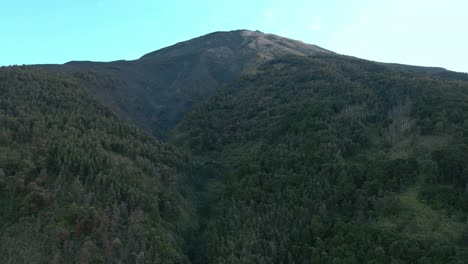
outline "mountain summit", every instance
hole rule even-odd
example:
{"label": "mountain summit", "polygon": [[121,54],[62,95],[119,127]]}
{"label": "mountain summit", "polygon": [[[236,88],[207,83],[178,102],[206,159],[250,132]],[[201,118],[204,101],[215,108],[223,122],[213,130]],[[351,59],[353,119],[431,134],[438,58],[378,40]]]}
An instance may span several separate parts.
{"label": "mountain summit", "polygon": [[266,34],[260,31],[240,30],[225,32],[216,32],[183,42],[178,43],[172,46],[144,55],[141,59],[153,59],[163,57],[173,57],[182,56],[190,54],[204,54],[215,53],[220,56],[224,56],[233,55],[233,53],[239,53],[236,55],[245,55],[254,53],[261,58],[271,59],[279,56],[291,54],[298,55],[313,55],[319,53],[331,53],[331,52],[317,46],[290,39],[272,34]]}
{"label": "mountain summit", "polygon": [[172,128],[183,116],[193,104],[213,94],[222,85],[244,74],[253,73],[258,65],[272,59],[287,55],[295,55],[304,56],[333,53],[317,46],[259,31],[237,30],[226,32],[216,32],[186,41],[149,53],[134,61],[118,61],[105,63],[91,62],[70,62],[63,65],[53,65],[45,66],[51,69],[67,72],[79,78],[108,106],[125,119],[134,121],[140,126],[156,133],[160,130],[166,130]]}

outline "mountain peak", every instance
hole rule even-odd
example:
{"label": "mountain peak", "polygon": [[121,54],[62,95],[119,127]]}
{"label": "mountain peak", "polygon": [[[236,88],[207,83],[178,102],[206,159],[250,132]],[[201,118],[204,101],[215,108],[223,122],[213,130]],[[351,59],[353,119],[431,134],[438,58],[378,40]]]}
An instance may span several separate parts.
{"label": "mountain peak", "polygon": [[174,45],[149,53],[141,57],[141,59],[150,59],[158,57],[170,57],[193,54],[201,54],[205,52],[209,52],[214,50],[237,53],[242,53],[252,55],[251,53],[255,53],[262,58],[269,59],[285,55],[301,55],[305,56],[320,53],[332,53],[332,52],[312,44],[307,44],[301,41],[291,39],[272,34],[264,33],[258,30],[254,31],[242,29],[244,30],[220,31],[211,33],[186,41],[180,42]]}
{"label": "mountain peak", "polygon": [[[134,61],[117,61],[105,63],[83,62],[71,62],[59,67],[49,66],[58,70],[72,73],[76,76],[83,76],[84,82],[95,94],[121,117],[131,120],[140,126],[150,130],[156,127],[165,130],[170,129],[176,125],[192,105],[214,94],[219,87],[245,74],[255,73],[258,66],[270,60],[288,55],[308,56],[318,54],[332,54],[332,52],[310,44],[271,34],[243,29],[239,30],[214,32],[149,53]],[[89,77],[89,70],[93,71],[94,77]]]}

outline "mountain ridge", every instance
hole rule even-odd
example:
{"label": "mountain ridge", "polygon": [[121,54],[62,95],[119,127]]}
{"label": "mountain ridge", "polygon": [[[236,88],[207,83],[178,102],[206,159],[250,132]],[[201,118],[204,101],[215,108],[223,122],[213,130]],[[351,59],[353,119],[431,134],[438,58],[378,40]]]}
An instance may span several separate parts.
{"label": "mountain ridge", "polygon": [[[73,61],[60,65],[37,65],[40,67],[69,74],[79,78],[101,101],[121,117],[135,123],[156,135],[160,135],[175,125],[190,108],[194,104],[213,94],[218,88],[242,75],[253,73],[258,66],[269,60],[286,55],[312,56],[320,54],[335,54],[317,46],[281,37],[271,34],[265,34],[258,31],[237,30],[225,32],[215,32],[186,41],[143,55],[140,59],[127,61],[121,60],[110,62]],[[113,88],[112,92],[103,87]],[[107,79],[106,83],[101,82]]]}
{"label": "mountain ridge", "polygon": [[[112,109],[117,115],[126,120],[134,123],[150,132],[159,138],[164,138],[167,131],[173,128],[191,108],[195,104],[214,94],[221,87],[242,76],[255,73],[259,66],[271,60],[290,55],[303,56],[343,56],[315,45],[271,34],[243,29],[239,30],[214,32],[169,46],[146,54],[135,60],[120,60],[109,62],[73,61],[60,65],[36,65],[38,67],[69,74],[81,80],[104,104]],[[401,71],[418,72],[429,72],[442,78],[451,78],[468,79],[467,75],[447,71],[443,69],[390,64],[383,64]]]}

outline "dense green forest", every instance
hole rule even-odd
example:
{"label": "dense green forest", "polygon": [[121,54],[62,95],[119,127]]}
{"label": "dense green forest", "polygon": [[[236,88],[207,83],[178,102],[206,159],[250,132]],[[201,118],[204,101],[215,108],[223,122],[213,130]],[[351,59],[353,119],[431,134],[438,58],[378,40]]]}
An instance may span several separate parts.
{"label": "dense green forest", "polygon": [[[33,67],[0,67],[0,263],[289,263],[468,263],[468,82],[465,75],[434,70],[428,73],[416,67],[381,64],[338,55],[317,54],[313,56],[287,56],[268,61],[254,71],[218,89],[216,94],[195,105],[174,129],[163,132],[169,142],[160,142],[145,131],[116,116],[111,106],[94,93],[101,82],[95,80],[91,89],[82,79],[92,76],[92,70],[84,76],[53,73]],[[112,87],[106,87],[102,93],[112,93]]]}
{"label": "dense green forest", "polygon": [[244,78],[221,90],[217,95],[195,108],[174,131],[171,141],[193,152],[200,194],[198,203],[201,223],[195,263],[468,263],[468,82],[406,72],[379,64],[346,57],[330,56],[316,56],[311,58],[289,57],[272,61],[261,67],[258,74]]}
{"label": "dense green forest", "polygon": [[167,144],[158,143],[144,132],[120,121],[89,94],[87,90],[71,79],[26,67],[0,68],[0,263],[188,263],[185,241],[196,223],[186,186],[191,167],[189,158]]}

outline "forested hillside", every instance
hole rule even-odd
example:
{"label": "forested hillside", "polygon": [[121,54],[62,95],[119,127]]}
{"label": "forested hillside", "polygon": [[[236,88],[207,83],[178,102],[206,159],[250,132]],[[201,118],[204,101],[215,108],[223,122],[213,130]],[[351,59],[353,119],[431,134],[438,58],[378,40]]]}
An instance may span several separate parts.
{"label": "forested hillside", "polygon": [[243,78],[224,88],[215,96],[192,110],[174,131],[171,141],[192,151],[196,162],[199,196],[199,211],[202,223],[195,262],[200,263],[468,263],[468,82],[421,73],[417,74],[381,64],[340,56],[316,56],[310,58],[288,57],[270,62],[261,67],[257,75]]}
{"label": "forested hillside", "polygon": [[304,43],[264,33],[243,30],[214,33],[153,52],[137,60],[105,63],[73,62],[68,64],[0,68],[0,263],[265,263],[283,264],[316,263],[468,263],[468,75],[443,69],[371,62],[341,55]]}
{"label": "forested hillside", "polygon": [[196,224],[186,187],[191,165],[189,159],[169,145],[159,143],[139,129],[121,122],[108,110],[92,97],[86,89],[70,78],[33,69],[29,67],[0,68],[0,263],[189,263],[186,253],[185,237]]}

